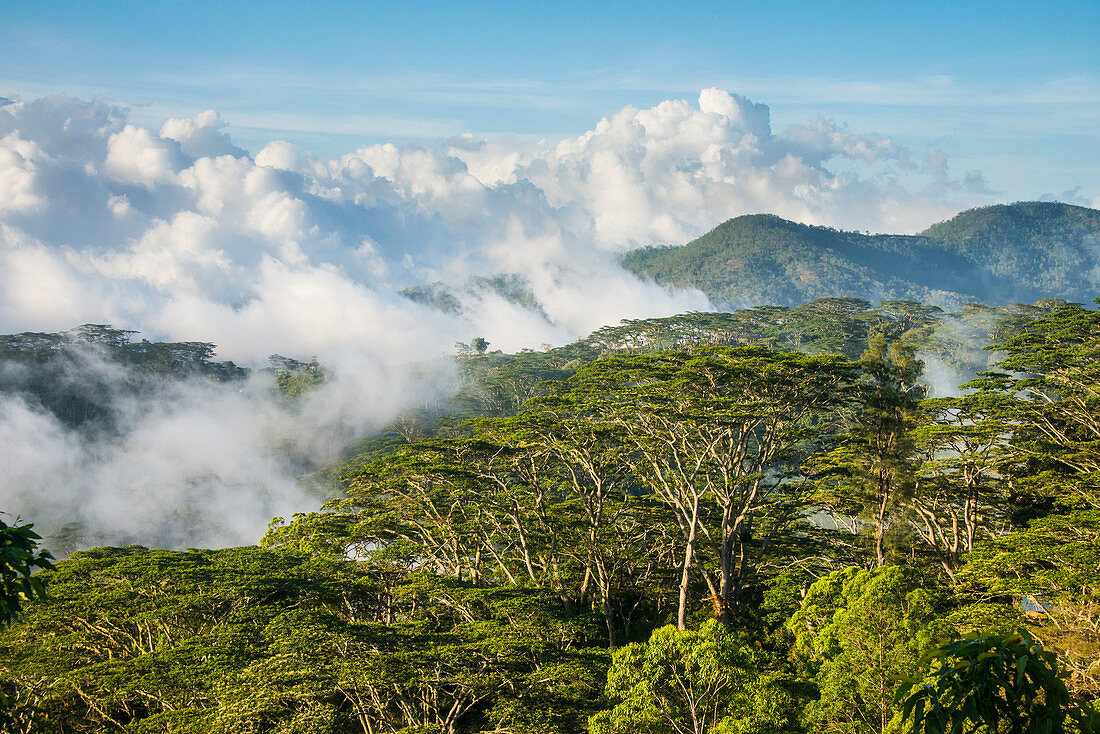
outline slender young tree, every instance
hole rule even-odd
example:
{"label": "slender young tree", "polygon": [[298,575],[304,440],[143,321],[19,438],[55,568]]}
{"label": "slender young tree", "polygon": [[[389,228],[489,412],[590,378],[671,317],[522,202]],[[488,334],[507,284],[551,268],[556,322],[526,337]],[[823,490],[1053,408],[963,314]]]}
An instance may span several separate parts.
{"label": "slender young tree", "polygon": [[916,464],[915,446],[911,432],[917,426],[920,413],[919,402],[925,391],[916,381],[922,369],[912,346],[896,341],[889,343],[881,332],[876,332],[859,361],[864,377],[858,389],[859,399],[852,412],[850,430],[841,445],[819,463],[823,471],[829,468],[841,477],[836,505],[863,515],[871,536],[871,568],[886,566],[886,538],[903,502],[911,493],[914,485]]}

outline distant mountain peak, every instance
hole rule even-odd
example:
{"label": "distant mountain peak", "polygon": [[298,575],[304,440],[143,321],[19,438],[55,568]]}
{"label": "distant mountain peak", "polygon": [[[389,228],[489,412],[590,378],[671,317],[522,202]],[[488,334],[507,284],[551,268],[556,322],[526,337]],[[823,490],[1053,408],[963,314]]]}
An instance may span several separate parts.
{"label": "distant mountain peak", "polygon": [[1020,202],[969,209],[916,235],[866,234],[798,223],[770,214],[750,214],[732,218],[685,245],[641,249],[623,256],[624,268],[672,287],[698,287],[720,306],[735,307],[764,303],[794,305],[825,297],[854,296],[871,300],[908,299],[955,307],[974,300],[989,303],[1030,302],[1046,297],[1088,302],[1100,291],[1100,210],[1056,202]]}

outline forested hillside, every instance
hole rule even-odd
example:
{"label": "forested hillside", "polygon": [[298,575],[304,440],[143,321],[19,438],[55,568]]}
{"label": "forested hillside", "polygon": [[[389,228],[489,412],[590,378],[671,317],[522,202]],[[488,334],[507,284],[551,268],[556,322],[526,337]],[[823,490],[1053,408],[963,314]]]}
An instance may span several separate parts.
{"label": "forested hillside", "polygon": [[668,285],[699,288],[718,305],[734,307],[767,303],[791,306],[824,297],[855,296],[871,300],[906,299],[954,307],[969,302],[1000,304],[1056,297],[1088,302],[1100,282],[1095,263],[1100,241],[1100,211],[1059,203],[1028,202],[970,210],[914,236],[861,234],[799,224],[770,215],[750,215],[731,219],[687,245],[643,248],[624,255],[623,264],[628,270]]}
{"label": "forested hillside", "polygon": [[133,342],[135,332],[102,325],[87,324],[62,333],[41,333],[27,332],[0,336],[0,393],[19,395],[50,412],[66,425],[75,427],[85,425],[110,426],[120,392],[137,395],[153,393],[158,383],[168,380],[196,377],[218,381],[241,379],[248,371],[230,362],[213,362],[214,344],[200,342]]}
{"label": "forested hillside", "polygon": [[[146,339],[135,340],[137,332],[104,325],[86,324],[65,332],[51,333],[28,332],[0,335],[0,395],[15,395],[50,413],[66,426],[89,429],[111,429],[116,418],[117,407],[123,398],[155,400],[168,383],[194,379],[216,382],[242,381],[250,371],[231,362],[214,360],[215,345],[207,342],[153,342]],[[278,389],[287,395],[298,394],[304,385],[315,384],[325,378],[317,362],[304,362],[279,355],[271,355],[268,370],[273,374]]]}
{"label": "forested hillside", "polygon": [[[917,303],[836,298],[810,304],[622,323],[562,349],[508,355],[465,351],[458,359],[468,383],[449,407],[407,414],[328,471],[339,495],[316,511],[274,520],[260,548],[172,551],[134,547],[85,550],[32,577],[46,588],[18,585],[34,571],[33,533],[21,525],[20,552],[5,559],[6,597],[21,601],[0,638],[0,717],[11,732],[386,732],[417,733],[849,732],[968,731],[1097,731],[1097,717],[1086,704],[1100,696],[1100,392],[1100,312],[1062,301],[946,313]],[[927,362],[950,358],[960,373],[976,377],[961,394],[931,393],[922,376]]]}
{"label": "forested hillside", "polygon": [[[1066,204],[1039,202],[1024,202],[1010,205],[999,205],[966,211],[951,219],[928,228],[921,235],[944,245],[979,266],[981,272],[993,282],[1016,282],[1018,289],[1012,300],[1031,300],[1055,293],[1073,300],[1086,300],[1100,279],[1096,263],[1100,247],[1100,211]],[[982,302],[997,302],[987,298]]]}

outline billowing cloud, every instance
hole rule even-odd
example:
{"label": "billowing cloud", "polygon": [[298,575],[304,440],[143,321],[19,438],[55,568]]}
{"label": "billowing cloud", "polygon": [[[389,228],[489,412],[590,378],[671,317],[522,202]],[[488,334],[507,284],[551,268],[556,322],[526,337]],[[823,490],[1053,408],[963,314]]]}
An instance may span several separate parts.
{"label": "billowing cloud", "polygon": [[[1,329],[62,329],[90,319],[111,321],[169,338],[219,338],[225,355],[248,359],[276,350],[318,353],[350,343],[388,343],[397,327],[407,346],[396,354],[422,355],[424,341],[447,344],[478,329],[504,349],[560,341],[621,318],[654,315],[708,305],[698,293],[671,294],[619,270],[614,254],[640,245],[682,242],[739,213],[770,212],[805,222],[890,231],[911,231],[981,199],[972,182],[951,180],[941,156],[917,166],[909,152],[879,134],[861,134],[821,117],[775,134],[767,106],[715,88],[702,91],[697,104],[672,99],[649,109],[625,108],[576,138],[538,144],[456,138],[445,149],[380,143],[325,162],[285,141],[273,141],[252,157],[232,143],[216,111],[166,121],[157,133],[128,123],[124,109],[58,97],[0,106],[0,255],[8,287],[0,297]],[[462,314],[432,314],[398,295],[404,287],[435,281],[458,283],[473,275],[517,274],[528,281],[539,307],[535,310],[487,297],[471,300]],[[922,176],[924,189],[910,193],[898,180]]]}
{"label": "billowing cloud", "polygon": [[36,190],[36,160],[44,156],[41,150],[35,143],[20,138],[15,131],[0,139],[0,211],[27,212],[41,208],[45,203]]}
{"label": "billowing cloud", "polygon": [[233,145],[229,135],[224,131],[226,124],[215,110],[206,110],[191,118],[169,119],[161,126],[159,137],[176,141],[184,153],[193,157],[214,157],[223,155],[244,156],[245,151]]}
{"label": "billowing cloud", "polygon": [[181,164],[181,156],[173,142],[157,136],[145,129],[127,125],[122,130],[110,136],[108,140],[108,151],[103,168],[106,174],[124,182],[139,184],[149,187],[172,180]]}
{"label": "billowing cloud", "polygon": [[[901,233],[916,231],[967,206],[984,202],[985,191],[972,185],[947,186],[946,167],[919,173],[911,152],[880,135],[854,133],[845,126],[820,117],[777,134],[772,131],[768,107],[712,87],[700,93],[698,108],[683,100],[666,101],[650,109],[625,108],[581,136],[552,145],[513,147],[466,137],[455,140],[448,151],[488,186],[527,181],[539,188],[553,207],[580,209],[592,222],[592,236],[602,247],[626,249],[655,242],[679,244],[734,215],[765,212],[813,224]],[[906,190],[901,180],[916,180],[917,191]],[[863,166],[867,175],[854,174]]]}

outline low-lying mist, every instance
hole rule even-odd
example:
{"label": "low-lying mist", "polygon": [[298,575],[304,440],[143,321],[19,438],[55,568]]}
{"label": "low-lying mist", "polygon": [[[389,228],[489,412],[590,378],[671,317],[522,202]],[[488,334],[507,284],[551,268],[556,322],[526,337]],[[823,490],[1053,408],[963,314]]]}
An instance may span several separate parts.
{"label": "low-lying mist", "polygon": [[94,545],[139,544],[166,547],[216,547],[255,543],[272,517],[315,508],[324,498],[325,486],[302,481],[303,476],[338,458],[354,438],[379,430],[400,411],[441,405],[457,381],[452,362],[446,359],[397,370],[363,362],[341,361],[327,367],[327,381],[290,399],[277,390],[271,372],[254,371],[246,378],[218,382],[201,376],[145,379],[136,390],[133,375],[116,365],[90,355],[73,366],[70,382],[94,382],[98,391],[109,390],[109,416],[77,426],[68,425],[27,394],[14,391],[0,395],[0,499],[5,512],[33,522],[56,554]]}

